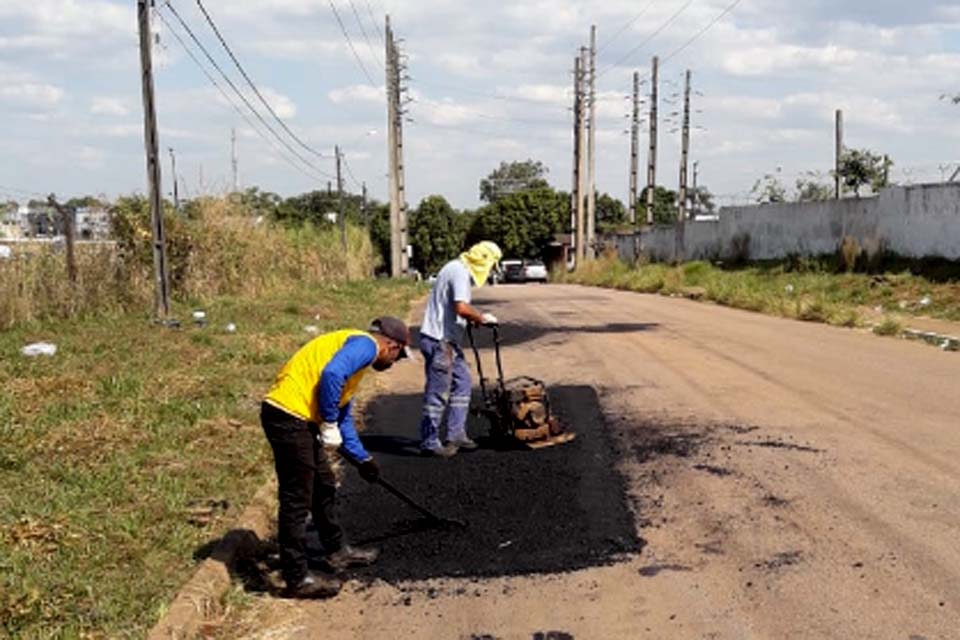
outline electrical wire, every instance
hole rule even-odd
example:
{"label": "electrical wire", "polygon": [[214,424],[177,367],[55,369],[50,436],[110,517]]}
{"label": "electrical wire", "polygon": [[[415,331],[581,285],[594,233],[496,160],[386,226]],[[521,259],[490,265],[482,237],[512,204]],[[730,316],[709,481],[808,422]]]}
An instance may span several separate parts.
{"label": "electrical wire", "polygon": [[372,23],[376,28],[373,30],[377,33],[383,47],[385,47],[386,43],[385,38],[383,33],[380,29],[379,23],[374,14],[373,10],[369,1],[366,1],[365,4]]}
{"label": "electrical wire", "polygon": [[648,12],[651,7],[655,4],[656,0],[651,0],[644,8],[643,10],[632,19],[625,24],[617,31],[596,50],[598,54],[606,48],[631,26],[635,23]]}
{"label": "electrical wire", "polygon": [[347,160],[345,154],[341,153],[341,158],[345,169],[348,176],[354,183],[358,187],[362,188],[362,184],[355,176]]}
{"label": "electrical wire", "polygon": [[367,44],[375,60],[382,70],[384,69],[384,65],[377,50],[374,47],[367,33],[366,29],[353,0],[348,0],[356,21]]}
{"label": "electrical wire", "polygon": [[[332,178],[332,174],[323,171],[304,158],[283,139],[279,135],[250,103],[214,60],[172,6],[167,3],[168,7],[210,62],[258,120],[284,147],[306,166],[321,176]],[[167,20],[162,13],[158,11],[158,15],[187,54],[201,70],[207,78],[218,90],[224,98],[258,135],[272,146],[276,145],[252,123],[248,115],[242,111],[207,70],[182,38]],[[316,179],[317,177],[292,161],[275,147],[281,158],[309,177]]]}
{"label": "electrical wire", "polygon": [[709,23],[682,45],[665,57],[663,61],[664,64],[684,50],[714,26],[720,20],[734,9],[742,0],[735,0],[729,5]]}
{"label": "electrical wire", "polygon": [[682,6],[663,23],[636,46],[630,50],[615,62],[597,74],[597,78],[601,77],[628,59],[645,46],[668,27],[692,4],[693,0],[688,0]]}
{"label": "electrical wire", "polygon": [[348,33],[336,7],[332,0],[329,0],[329,4],[351,51],[362,71],[372,86],[378,88],[377,84],[373,79],[359,55]]}
{"label": "electrical wire", "polygon": [[[326,155],[314,149],[301,140],[286,124],[278,115],[256,86],[228,45],[216,24],[204,6],[201,0],[196,0],[196,4],[200,9],[209,25],[212,29],[220,43],[227,53],[242,76],[263,105],[276,121],[302,148],[318,157],[326,158]],[[170,0],[167,0],[167,6],[173,10]]]}

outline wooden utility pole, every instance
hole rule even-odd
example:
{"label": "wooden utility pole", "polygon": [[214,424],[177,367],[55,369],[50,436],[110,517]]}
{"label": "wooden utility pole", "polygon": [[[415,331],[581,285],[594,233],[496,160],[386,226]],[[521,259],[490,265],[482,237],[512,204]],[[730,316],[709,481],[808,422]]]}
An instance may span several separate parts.
{"label": "wooden utility pole", "polygon": [[596,93],[595,89],[596,69],[596,26],[592,25],[590,32],[589,67],[589,114],[587,151],[588,157],[588,176],[586,221],[586,239],[585,254],[588,259],[593,259],[595,255],[596,237],[596,193],[595,174],[596,170],[595,147],[596,113]]}
{"label": "wooden utility pole", "polygon": [[684,106],[682,126],[681,149],[680,171],[678,197],[678,218],[683,221],[688,217],[687,204],[688,166],[689,139],[690,129],[690,91],[691,71],[687,70],[685,74]]}
{"label": "wooden utility pole", "polygon": [[586,255],[586,215],[585,202],[588,185],[587,173],[586,132],[587,119],[585,94],[586,86],[586,74],[589,68],[588,51],[586,47],[581,47],[580,58],[580,69],[578,90],[579,94],[578,135],[578,155],[577,159],[578,175],[576,211],[576,263],[578,268],[583,265]]}
{"label": "wooden utility pole", "polygon": [[629,218],[631,225],[635,225],[637,220],[637,189],[638,167],[639,142],[638,138],[639,134],[639,72],[635,71],[633,75],[632,109],[631,114],[631,128],[630,132],[631,142],[630,176],[629,185]]}
{"label": "wooden utility pole", "polygon": [[145,143],[147,176],[149,185],[149,199],[152,223],[152,233],[155,275],[155,316],[164,322],[170,314],[170,300],[168,270],[160,186],[161,176],[158,148],[158,141],[153,81],[150,18],[152,2],[148,6],[148,0],[137,0],[138,14],[142,93],[144,111]]}
{"label": "wooden utility pole", "polygon": [[336,173],[338,200],[338,223],[340,230],[341,242],[342,248],[346,253],[347,249],[347,239],[345,213],[343,191],[343,185],[341,169],[341,154],[339,146],[335,145]]}
{"label": "wooden utility pole", "polygon": [[387,102],[388,153],[391,244],[391,277],[399,277],[407,272],[409,260],[406,250],[406,221],[402,150],[402,123],[400,58],[393,34],[388,14],[385,25],[385,59]]}
{"label": "wooden utility pole", "polygon": [[658,56],[653,56],[652,63],[651,86],[649,124],[649,143],[647,173],[646,218],[647,225],[654,223],[654,201],[656,182],[657,132],[658,81]]}
{"label": "wooden utility pole", "polygon": [[172,147],[168,148],[171,161],[171,174],[173,185],[173,191],[174,207],[176,211],[180,212],[180,206],[178,188],[178,179],[176,169],[176,161],[174,149]]}
{"label": "wooden utility pole", "polygon": [[573,73],[574,85],[573,120],[573,151],[572,174],[571,203],[571,221],[570,225],[571,235],[571,245],[574,249],[574,257],[578,255],[580,243],[577,238],[578,230],[577,203],[582,198],[579,191],[580,181],[580,164],[579,160],[580,154],[580,137],[581,95],[580,91],[581,63],[581,58],[577,55],[574,59],[574,69]]}
{"label": "wooden utility pole", "polygon": [[835,115],[835,184],[835,198],[839,200],[842,196],[842,186],[840,173],[843,148],[843,111],[838,109]]}
{"label": "wooden utility pole", "polygon": [[239,192],[239,184],[238,161],[236,134],[236,130],[235,127],[231,129],[231,156],[232,178],[232,189],[233,193]]}
{"label": "wooden utility pole", "polygon": [[49,206],[56,210],[61,220],[65,240],[66,256],[66,269],[68,281],[72,287],[76,287],[78,276],[75,253],[76,229],[76,211],[69,207],[59,204],[53,194],[48,195],[48,202]]}

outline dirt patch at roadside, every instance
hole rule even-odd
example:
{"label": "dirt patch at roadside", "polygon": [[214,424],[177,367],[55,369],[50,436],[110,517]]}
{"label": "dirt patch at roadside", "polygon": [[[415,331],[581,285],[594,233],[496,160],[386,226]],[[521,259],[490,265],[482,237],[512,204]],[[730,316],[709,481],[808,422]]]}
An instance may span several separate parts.
{"label": "dirt patch at roadside", "polygon": [[[377,544],[382,550],[381,561],[356,577],[380,578],[392,582],[451,576],[468,577],[562,572],[611,563],[644,548],[627,501],[624,480],[616,470],[616,455],[593,389],[581,385],[550,389],[553,408],[579,437],[569,444],[535,451],[501,451],[485,448],[446,460],[421,458],[416,451],[416,417],[420,411],[420,395],[384,396],[369,406],[368,428],[363,438],[381,465],[384,477],[441,516],[467,521],[466,530],[431,528],[405,505],[379,487],[349,477],[342,491],[341,512],[346,533],[355,544]],[[486,426],[481,420],[471,420],[470,431],[475,438],[486,434]]]}

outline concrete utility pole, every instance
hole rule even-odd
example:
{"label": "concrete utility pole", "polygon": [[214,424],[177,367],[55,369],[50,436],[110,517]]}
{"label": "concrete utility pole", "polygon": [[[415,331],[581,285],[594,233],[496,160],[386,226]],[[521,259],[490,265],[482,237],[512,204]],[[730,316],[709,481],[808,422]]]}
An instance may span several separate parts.
{"label": "concrete utility pole", "polygon": [[148,0],[137,0],[138,14],[142,93],[144,113],[146,164],[149,187],[149,199],[152,223],[152,233],[155,275],[155,314],[158,319],[165,321],[170,313],[170,300],[168,270],[160,186],[161,178],[153,81],[150,18],[151,3],[148,7]]}
{"label": "concrete utility pole", "polygon": [[684,105],[682,128],[680,169],[678,199],[678,219],[683,220],[688,217],[687,204],[688,157],[689,145],[690,123],[690,91],[691,71],[687,70],[685,74]]}
{"label": "concrete utility pole", "polygon": [[180,206],[178,188],[178,179],[176,169],[176,161],[174,149],[172,147],[168,148],[171,161],[171,173],[173,185],[173,191],[174,207],[176,211],[180,212]]}
{"label": "concrete utility pole", "polygon": [[580,60],[580,69],[578,89],[579,94],[578,135],[578,155],[577,159],[578,171],[577,197],[576,208],[576,261],[577,267],[582,266],[586,257],[586,217],[585,198],[588,187],[586,143],[586,130],[587,120],[585,95],[586,91],[586,74],[589,68],[588,51],[586,47],[581,47]]}
{"label": "concrete utility pole", "polygon": [[588,174],[586,238],[585,254],[588,259],[593,259],[595,255],[596,236],[596,199],[595,164],[596,96],[595,86],[596,74],[596,59],[597,55],[596,42],[596,26],[592,25],[590,33],[589,66],[589,103]]}
{"label": "concrete utility pole", "polygon": [[341,154],[339,146],[335,145],[336,170],[336,174],[338,198],[338,223],[340,231],[342,250],[347,251],[347,240],[343,190],[343,185],[341,169]]}
{"label": "concrete utility pole", "polygon": [[693,165],[692,192],[691,200],[692,204],[692,215],[696,215],[699,210],[699,201],[698,178],[698,168],[699,162],[694,160]]}
{"label": "concrete utility pole", "polygon": [[367,186],[364,180],[362,183],[361,208],[361,218],[363,219],[364,223],[368,223],[367,206]]}
{"label": "concrete utility pole", "polygon": [[391,244],[391,276],[399,277],[408,271],[409,257],[406,250],[407,240],[404,174],[402,147],[402,125],[403,111],[401,107],[401,67],[399,54],[390,24],[388,15],[385,26],[385,68],[386,72],[389,180]]}
{"label": "concrete utility pole", "polygon": [[654,56],[652,60],[651,89],[649,123],[649,141],[647,177],[646,212],[646,221],[648,225],[654,222],[654,199],[656,183],[657,132],[658,81],[658,57]]}
{"label": "concrete utility pole", "polygon": [[835,198],[839,200],[842,196],[841,174],[840,176],[842,152],[843,154],[843,111],[838,109],[835,116]]}
{"label": "concrete utility pole", "polygon": [[571,245],[574,249],[575,258],[580,244],[577,240],[578,219],[577,214],[577,203],[581,198],[579,190],[580,146],[580,136],[579,138],[581,109],[580,105],[581,99],[580,89],[581,59],[577,55],[574,59],[574,69],[573,73],[574,85],[573,120],[573,151],[572,174],[571,203],[571,220],[570,224],[571,236]]}
{"label": "concrete utility pole", "polygon": [[639,72],[634,72],[633,77],[632,109],[631,116],[631,128],[630,132],[631,142],[630,176],[629,187],[629,218],[631,225],[635,225],[637,220],[637,187],[639,142],[638,138],[639,132]]}
{"label": "concrete utility pole", "polygon": [[235,193],[239,192],[239,184],[238,161],[237,149],[236,130],[235,128],[231,128],[231,155],[232,177],[232,192]]}

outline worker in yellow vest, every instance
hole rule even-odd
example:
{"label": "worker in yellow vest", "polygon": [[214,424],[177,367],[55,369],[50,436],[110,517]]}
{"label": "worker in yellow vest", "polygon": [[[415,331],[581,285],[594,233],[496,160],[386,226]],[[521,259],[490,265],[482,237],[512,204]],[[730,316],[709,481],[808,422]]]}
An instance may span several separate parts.
{"label": "worker in yellow vest", "polygon": [[368,369],[383,371],[408,354],[411,333],[400,319],[383,316],[373,321],[369,331],[343,330],[318,336],[304,346],[285,364],[261,405],[261,424],[273,450],[279,489],[278,537],[282,570],[288,596],[300,598],[330,597],[337,594],[342,583],[338,579],[309,571],[305,549],[307,517],[311,513],[325,551],[327,563],[338,572],[350,566],[368,565],[376,560],[377,550],[346,545],[335,511],[337,479],[331,462],[339,449],[358,462],[361,477],[373,483],[379,478],[379,468],[358,437],[352,417],[352,398]]}

